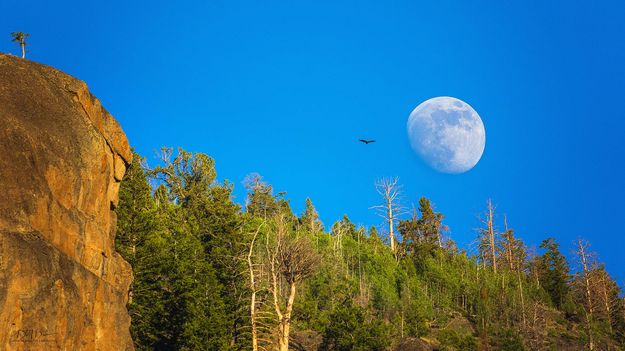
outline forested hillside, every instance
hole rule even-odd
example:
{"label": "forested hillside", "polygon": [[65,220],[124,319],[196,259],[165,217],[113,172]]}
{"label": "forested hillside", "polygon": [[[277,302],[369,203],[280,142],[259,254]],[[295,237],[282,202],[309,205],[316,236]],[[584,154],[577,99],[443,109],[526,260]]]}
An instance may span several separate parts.
{"label": "forested hillside", "polygon": [[233,184],[217,182],[214,160],[206,155],[163,149],[163,163],[153,168],[142,167],[141,157],[136,154],[121,187],[118,209],[117,249],[132,266],[134,278],[129,301],[132,334],[138,350],[576,350],[624,350],[625,340],[625,303],[620,290],[586,240],[576,242],[577,259],[568,263],[562,252],[573,248],[571,243],[559,243],[556,238],[545,238],[537,250],[530,250],[514,232],[513,225],[493,213],[493,207],[485,201],[484,227],[477,234],[474,248],[458,248],[446,234],[445,219],[426,198],[406,199],[419,204],[415,210],[405,212],[399,200],[400,183],[390,178],[375,184],[380,194],[380,213],[387,225],[365,228],[354,225],[346,215],[335,223],[321,223],[312,202],[307,199],[304,213],[294,214],[288,199],[257,175],[251,175],[245,182],[248,192],[245,209],[232,201]]}

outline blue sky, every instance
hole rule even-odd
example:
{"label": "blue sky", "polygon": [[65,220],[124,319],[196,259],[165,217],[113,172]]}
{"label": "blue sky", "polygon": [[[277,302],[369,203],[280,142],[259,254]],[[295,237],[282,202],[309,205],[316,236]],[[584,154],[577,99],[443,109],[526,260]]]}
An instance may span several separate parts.
{"label": "blue sky", "polygon": [[[451,237],[463,246],[474,239],[479,216],[489,196],[528,245],[536,247],[545,236],[556,236],[566,254],[572,253],[572,241],[580,235],[588,239],[621,285],[625,284],[625,225],[625,185],[625,99],[625,4],[621,1],[525,1],[514,3],[498,1],[378,1],[296,1],[274,2],[207,1],[89,2],[3,0],[0,4],[0,27],[6,33],[0,51],[18,53],[8,34],[16,29],[31,33],[29,58],[58,68],[86,81],[95,95],[121,123],[136,151],[151,158],[160,146],[172,146],[206,153],[215,158],[219,178],[233,181],[238,202],[244,199],[241,182],[247,173],[259,172],[279,191],[286,191],[296,212],[302,210],[305,197],[311,197],[327,226],[347,213],[354,222],[366,225],[381,223],[369,208],[379,201],[372,183],[382,176],[398,176],[404,186],[406,206],[425,195],[445,214]],[[439,174],[429,168],[412,152],[404,130],[409,113],[422,101],[439,95],[457,97],[469,103],[482,117],[486,130],[486,149],[475,169],[460,175]],[[378,139],[379,143],[365,146],[354,141],[361,137]]]}

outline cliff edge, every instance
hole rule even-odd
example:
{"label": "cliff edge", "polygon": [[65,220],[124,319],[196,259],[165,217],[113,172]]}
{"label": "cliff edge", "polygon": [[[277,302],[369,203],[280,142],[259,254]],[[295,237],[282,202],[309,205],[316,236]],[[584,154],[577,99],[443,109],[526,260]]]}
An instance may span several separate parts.
{"label": "cliff edge", "polygon": [[129,286],[132,279],[131,267],[115,251],[114,243],[116,220],[114,209],[117,203],[119,185],[132,156],[126,137],[118,123],[89,92],[85,83],[53,68],[0,53],[0,350],[134,350],[129,330],[130,319],[126,307]]}

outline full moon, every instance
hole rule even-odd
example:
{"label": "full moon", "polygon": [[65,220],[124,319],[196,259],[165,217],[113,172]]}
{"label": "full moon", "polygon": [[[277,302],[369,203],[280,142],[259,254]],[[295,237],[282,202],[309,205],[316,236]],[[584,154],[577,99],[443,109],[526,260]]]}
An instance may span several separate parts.
{"label": "full moon", "polygon": [[467,172],[477,164],[483,153],[485,146],[485,131],[483,123],[477,112],[468,103],[452,97],[435,97],[422,103],[415,108],[410,115],[407,122],[407,133],[412,149],[431,167],[439,172],[455,174]]}

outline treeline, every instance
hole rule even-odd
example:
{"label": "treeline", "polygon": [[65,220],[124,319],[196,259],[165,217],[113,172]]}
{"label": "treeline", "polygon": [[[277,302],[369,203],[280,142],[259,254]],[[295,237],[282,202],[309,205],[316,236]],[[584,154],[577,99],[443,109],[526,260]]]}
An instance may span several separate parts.
{"label": "treeline", "polygon": [[161,166],[150,169],[142,166],[142,158],[137,154],[122,183],[118,209],[117,249],[133,267],[134,275],[128,306],[132,318],[131,331],[138,350],[552,350],[623,350],[625,343],[625,304],[619,288],[584,240],[577,241],[577,261],[568,263],[554,237],[543,240],[538,251],[529,250],[504,219],[503,230],[498,230],[493,206],[488,202],[483,229],[477,233],[475,254],[459,249],[447,235],[443,217],[426,198],[420,198],[418,208],[407,215],[400,201],[401,189],[396,179],[387,179],[375,184],[381,195],[379,211],[386,224],[380,228],[355,226],[346,215],[326,230],[310,200],[302,214],[294,214],[284,193],[277,193],[258,175],[250,175],[244,184],[248,190],[245,209],[232,201],[232,183],[216,181],[214,160],[203,154],[163,149]]}

